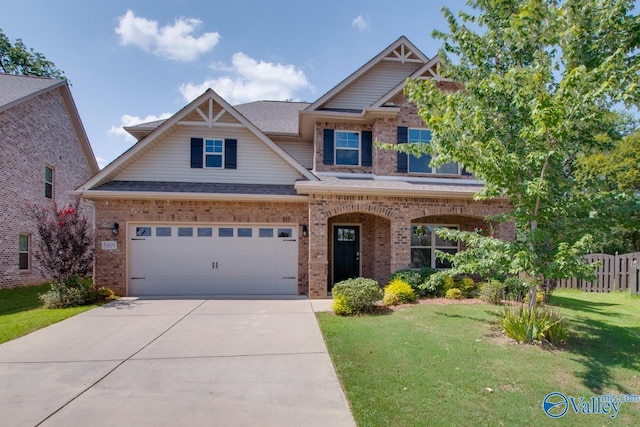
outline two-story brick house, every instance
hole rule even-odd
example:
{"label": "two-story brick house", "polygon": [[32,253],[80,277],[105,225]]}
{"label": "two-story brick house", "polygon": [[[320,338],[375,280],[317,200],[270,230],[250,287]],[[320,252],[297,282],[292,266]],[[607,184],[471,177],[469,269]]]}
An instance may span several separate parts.
{"label": "two-story brick house", "polygon": [[[407,79],[436,79],[445,91],[456,87],[438,74],[439,59],[427,57],[403,36],[313,103],[262,101],[232,106],[210,89],[167,120],[127,128],[139,141],[128,151],[79,188],[78,193],[95,202],[97,233],[96,282],[128,295],[302,294],[315,298],[327,297],[333,284],[347,277],[368,276],[384,284],[395,269],[424,266],[445,267],[435,257],[435,250],[458,251],[458,244],[437,238],[433,229],[442,226],[471,230],[487,226],[484,217],[510,209],[506,201],[473,201],[473,195],[482,186],[457,163],[432,168],[427,156],[415,157],[376,148],[374,141],[390,143],[429,143],[430,132],[402,93]],[[496,228],[496,236],[513,238],[513,229],[507,225]]]}
{"label": "two-story brick house", "polygon": [[41,283],[50,279],[40,271],[33,256],[33,250],[37,241],[37,227],[33,219],[33,208],[38,207],[49,208],[55,203],[61,207],[72,201],[71,192],[99,170],[67,83],[63,80],[0,74],[0,288]]}

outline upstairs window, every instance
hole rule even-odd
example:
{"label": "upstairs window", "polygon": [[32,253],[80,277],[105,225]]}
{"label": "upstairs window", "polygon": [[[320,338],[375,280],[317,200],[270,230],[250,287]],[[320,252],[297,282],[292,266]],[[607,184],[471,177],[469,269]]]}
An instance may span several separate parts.
{"label": "upstairs window", "polygon": [[47,165],[46,167],[45,165],[45,183],[44,194],[46,198],[52,199],[53,197],[54,172],[53,168]]}
{"label": "upstairs window", "polygon": [[29,270],[30,248],[30,236],[27,234],[19,234],[19,250],[18,254],[19,270]]}
{"label": "upstairs window", "polygon": [[360,165],[360,132],[335,131],[335,161],[336,165],[356,166]]}
{"label": "upstairs window", "polygon": [[206,139],[204,148],[205,152],[205,166],[209,168],[220,168],[223,166],[224,150],[224,145],[222,140],[212,139]]}
{"label": "upstairs window", "polygon": [[[451,162],[444,164],[438,167],[431,167],[430,163],[432,158],[430,155],[423,154],[422,156],[418,157],[409,154],[409,172],[412,173],[437,174],[451,174],[456,175],[461,174],[457,163]],[[431,131],[427,129],[408,129],[408,143],[420,143],[429,144],[431,141]]]}

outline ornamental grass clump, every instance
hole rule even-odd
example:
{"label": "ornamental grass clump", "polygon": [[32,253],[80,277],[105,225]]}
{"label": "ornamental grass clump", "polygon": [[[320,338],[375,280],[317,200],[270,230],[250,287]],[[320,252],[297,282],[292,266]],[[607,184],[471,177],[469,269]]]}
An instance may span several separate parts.
{"label": "ornamental grass clump", "polygon": [[352,315],[373,312],[376,308],[376,302],[383,298],[383,292],[375,280],[360,277],[342,281],[334,285],[332,289],[332,293],[334,301],[332,307],[335,313],[341,315]]}
{"label": "ornamental grass clump", "polygon": [[383,303],[387,306],[410,303],[415,303],[417,300],[417,296],[411,286],[405,281],[399,278],[395,278],[384,289]]}
{"label": "ornamental grass clump", "polygon": [[513,306],[507,305],[504,308],[500,318],[500,325],[507,336],[521,343],[533,344],[547,342],[556,345],[565,343],[568,334],[566,325],[559,312],[547,307],[538,307],[530,308],[526,305]]}

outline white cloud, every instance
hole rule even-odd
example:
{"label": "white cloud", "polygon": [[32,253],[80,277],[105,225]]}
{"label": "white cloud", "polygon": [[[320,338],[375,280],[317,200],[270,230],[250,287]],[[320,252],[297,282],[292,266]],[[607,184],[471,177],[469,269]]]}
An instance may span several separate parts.
{"label": "white cloud", "polygon": [[103,169],[108,163],[106,159],[102,157],[98,156],[96,156],[96,160],[98,164],[99,169]]}
{"label": "white cloud", "polygon": [[123,137],[127,142],[135,142],[135,138],[126,131],[125,132],[124,127],[134,126],[135,125],[168,118],[173,115],[170,113],[163,113],[159,115],[148,115],[143,118],[126,114],[121,117],[121,125],[113,125],[108,132],[110,135],[119,136]]}
{"label": "white cloud", "polygon": [[206,89],[211,88],[231,104],[243,103],[258,100],[281,100],[294,99],[294,93],[301,89],[313,89],[302,70],[297,69],[292,65],[258,61],[241,52],[233,54],[231,67],[218,64],[213,69],[230,73],[230,75],[207,79],[201,84],[188,83],[180,85],[179,90],[186,101],[191,101],[203,93]]}
{"label": "white cloud", "polygon": [[352,20],[352,27],[356,28],[359,32],[364,32],[370,29],[370,25],[367,19],[366,19],[361,15],[360,15],[358,16]]}
{"label": "white cloud", "polygon": [[136,17],[133,11],[128,10],[125,15],[119,18],[119,24],[115,31],[120,35],[120,41],[122,45],[134,45],[146,51],[171,60],[187,62],[197,59],[199,55],[209,51],[215,47],[221,38],[218,32],[208,32],[194,38],[193,32],[203,24],[201,20],[193,18],[177,18],[173,25],[159,26],[157,21]]}

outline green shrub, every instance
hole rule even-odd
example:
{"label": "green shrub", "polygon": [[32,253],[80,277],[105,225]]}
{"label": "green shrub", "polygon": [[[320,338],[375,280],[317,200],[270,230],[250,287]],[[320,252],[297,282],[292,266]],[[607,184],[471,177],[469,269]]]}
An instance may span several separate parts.
{"label": "green shrub", "polygon": [[360,277],[360,278],[349,279],[335,284],[332,291],[335,306],[335,299],[339,300],[339,305],[345,307],[338,310],[347,315],[371,312],[375,309],[375,303],[381,299],[383,295],[382,291],[375,280]]}
{"label": "green shrub", "polygon": [[104,287],[98,288],[94,288],[92,277],[81,277],[73,276],[62,282],[55,282],[51,284],[51,289],[44,294],[40,295],[40,299],[43,303],[45,307],[50,309],[70,307],[96,303],[115,299],[115,294],[109,289]]}
{"label": "green shrub", "polygon": [[500,304],[504,293],[504,284],[497,280],[493,279],[479,284],[479,294],[481,299],[492,304]]}
{"label": "green shrub", "polygon": [[545,341],[555,344],[559,344],[564,343],[568,335],[567,328],[560,314],[556,311],[546,307],[536,307],[531,309],[526,305],[520,305],[518,306],[505,306],[502,314],[500,318],[500,324],[505,334],[516,341],[523,343],[541,343]]}
{"label": "green shrub", "polygon": [[393,273],[390,278],[390,282],[397,278],[401,279],[408,283],[414,291],[415,294],[421,297],[428,296],[430,291],[423,286],[423,285],[429,278],[433,274],[438,272],[438,270],[428,267],[424,267],[419,270],[415,270],[407,269],[399,270]]}
{"label": "green shrub", "polygon": [[518,301],[523,301],[525,297],[528,292],[528,286],[521,280],[517,277],[509,277],[504,280],[505,290],[505,295],[506,299]]}
{"label": "green shrub", "polygon": [[443,289],[445,293],[451,289],[456,288],[457,288],[454,278],[450,276],[445,276],[443,279]]}
{"label": "green shrub", "polygon": [[419,286],[423,290],[424,296],[435,297],[440,297],[445,295],[445,282],[450,283],[448,272],[442,271],[437,271],[436,273],[430,274],[428,278]]}
{"label": "green shrub", "polygon": [[461,299],[462,297],[462,292],[460,289],[456,288],[452,288],[448,290],[447,290],[445,294],[445,298],[450,299]]}
{"label": "green shrub", "polygon": [[417,296],[409,284],[405,281],[399,278],[396,278],[389,283],[384,289],[383,303],[388,306],[400,304],[416,302]]}
{"label": "green shrub", "polygon": [[456,283],[455,287],[461,290],[464,298],[471,298],[475,296],[477,292],[477,287],[476,282],[472,278],[468,277],[461,277]]}

